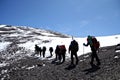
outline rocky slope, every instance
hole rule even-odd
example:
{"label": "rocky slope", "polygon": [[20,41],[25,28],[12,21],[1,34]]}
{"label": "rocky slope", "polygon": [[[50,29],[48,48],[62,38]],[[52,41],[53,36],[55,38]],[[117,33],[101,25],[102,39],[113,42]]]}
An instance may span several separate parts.
{"label": "rocky slope", "polygon": [[106,47],[100,48],[100,52],[98,54],[100,58],[101,62],[101,65],[98,67],[96,66],[92,68],[91,67],[89,63],[90,59],[90,53],[83,55],[79,57],[79,64],[75,67],[69,69],[65,69],[69,66],[70,62],[70,61],[68,58],[65,63],[59,65],[53,64],[51,64],[52,60],[43,60],[43,61],[38,58],[34,57],[26,57],[17,61],[16,61],[11,64],[4,67],[1,67],[0,70],[1,74],[0,75],[1,80],[35,80],[119,80],[120,78],[120,52],[115,52],[116,46],[108,46],[110,47]]}

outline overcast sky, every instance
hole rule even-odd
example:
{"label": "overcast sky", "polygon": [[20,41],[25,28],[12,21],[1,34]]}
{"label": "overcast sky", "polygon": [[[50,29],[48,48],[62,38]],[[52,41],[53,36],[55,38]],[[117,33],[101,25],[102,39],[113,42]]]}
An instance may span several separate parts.
{"label": "overcast sky", "polygon": [[28,26],[38,28],[47,29],[67,34],[78,37],[84,37],[88,35],[101,36],[112,35],[116,34],[120,34],[120,0],[0,0],[0,24],[5,24],[17,26]]}

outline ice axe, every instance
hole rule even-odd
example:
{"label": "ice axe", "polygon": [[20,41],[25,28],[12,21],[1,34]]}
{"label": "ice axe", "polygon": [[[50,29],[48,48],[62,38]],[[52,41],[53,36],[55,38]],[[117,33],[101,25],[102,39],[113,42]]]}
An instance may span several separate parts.
{"label": "ice axe", "polygon": [[85,43],[83,43],[83,62],[84,60],[84,49]]}

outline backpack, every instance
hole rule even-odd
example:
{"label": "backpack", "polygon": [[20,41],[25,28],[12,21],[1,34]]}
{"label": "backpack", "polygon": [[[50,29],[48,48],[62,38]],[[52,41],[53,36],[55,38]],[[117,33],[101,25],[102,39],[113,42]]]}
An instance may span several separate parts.
{"label": "backpack", "polygon": [[69,49],[72,51],[78,51],[79,49],[78,43],[74,40],[73,40],[70,45]]}
{"label": "backpack", "polygon": [[100,45],[99,41],[96,41],[98,40],[94,37],[92,37],[92,42],[95,49],[99,49]]}
{"label": "backpack", "polygon": [[66,48],[65,45],[61,45],[59,46],[60,50],[60,53],[65,53],[66,52]]}

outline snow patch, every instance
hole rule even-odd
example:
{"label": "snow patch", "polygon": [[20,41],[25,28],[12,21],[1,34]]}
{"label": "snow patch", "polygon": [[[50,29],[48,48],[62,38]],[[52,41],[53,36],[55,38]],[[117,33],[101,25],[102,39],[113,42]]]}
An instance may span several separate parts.
{"label": "snow patch", "polygon": [[120,50],[117,50],[114,52],[119,53],[120,51]]}
{"label": "snow patch", "polygon": [[0,63],[0,67],[3,67],[8,65],[8,63]]}
{"label": "snow patch", "polygon": [[[48,37],[50,38],[46,37],[42,37],[34,36],[41,39],[41,38],[44,40],[41,41],[37,40],[33,41],[35,42],[29,41],[28,42],[24,44],[21,44],[18,46],[22,47],[26,47],[24,48],[29,49],[33,51],[34,51],[34,48],[35,44],[39,44],[37,45],[42,48],[44,46],[46,46],[47,50],[46,51],[46,57],[50,56],[49,47],[53,47],[54,51],[55,51],[56,46],[59,45],[65,45],[67,50],[66,55],[66,56],[70,57],[70,53],[69,55],[68,50],[70,44],[72,40],[71,38],[60,38],[56,37],[52,38]],[[109,36],[97,37],[97,39],[100,43],[100,47],[110,46],[115,45],[119,43],[120,39],[120,37],[119,39],[120,35],[113,35],[115,36]],[[87,47],[83,46],[83,43],[87,43],[86,38],[87,37],[83,38],[73,38],[78,42],[79,46],[78,56],[83,55],[89,52],[91,52],[91,50],[89,46]],[[41,42],[45,40],[49,40],[51,42],[45,43],[43,43]],[[51,59],[55,58],[55,52],[53,52],[53,57],[49,59]],[[116,39],[115,37],[117,36],[119,38]]]}
{"label": "snow patch", "polygon": [[116,56],[113,58],[117,59],[120,57]]}
{"label": "snow patch", "polygon": [[29,70],[35,68],[37,66],[34,65],[32,66],[27,68],[25,68]]}
{"label": "snow patch", "polygon": [[5,48],[11,43],[9,42],[0,42],[0,51],[7,49]]}
{"label": "snow patch", "polygon": [[7,25],[0,25],[0,27],[5,27]]}

